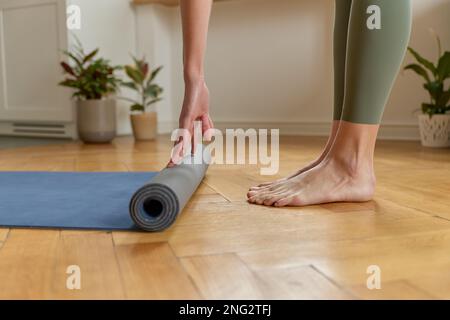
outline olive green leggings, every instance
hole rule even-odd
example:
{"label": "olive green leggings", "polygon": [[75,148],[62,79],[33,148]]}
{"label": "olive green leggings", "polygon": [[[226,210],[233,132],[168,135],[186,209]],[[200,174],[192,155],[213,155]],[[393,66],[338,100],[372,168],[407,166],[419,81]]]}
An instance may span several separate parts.
{"label": "olive green leggings", "polygon": [[404,57],[409,39],[411,26],[411,5],[410,0],[336,0],[336,13],[334,35],[334,52],[335,86],[334,119],[363,124],[379,124],[392,87]]}

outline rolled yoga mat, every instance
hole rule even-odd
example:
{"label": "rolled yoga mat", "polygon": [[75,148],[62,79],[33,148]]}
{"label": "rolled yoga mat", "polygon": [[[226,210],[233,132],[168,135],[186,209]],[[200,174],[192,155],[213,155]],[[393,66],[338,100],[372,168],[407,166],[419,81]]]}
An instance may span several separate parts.
{"label": "rolled yoga mat", "polygon": [[197,188],[206,173],[207,165],[182,164],[173,168],[165,169],[158,173],[154,172],[0,172],[0,226],[7,227],[84,229],[117,230],[137,230],[160,231],[172,225]]}
{"label": "rolled yoga mat", "polygon": [[190,157],[191,164],[187,163],[186,158],[182,164],[171,168],[167,168],[163,170],[153,178],[150,182],[139,189],[133,196],[130,202],[130,213],[133,220],[141,229],[148,231],[158,231],[163,230],[172,225],[199,185],[206,173],[208,166],[203,160],[201,164],[194,164],[194,157]]}

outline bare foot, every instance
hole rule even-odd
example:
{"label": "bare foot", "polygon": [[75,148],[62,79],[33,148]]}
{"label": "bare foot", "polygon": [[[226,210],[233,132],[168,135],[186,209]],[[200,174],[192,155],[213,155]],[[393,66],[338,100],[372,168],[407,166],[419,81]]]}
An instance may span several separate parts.
{"label": "bare foot", "polygon": [[320,158],[306,166],[292,174],[288,176],[281,179],[275,180],[270,182],[266,182],[250,188],[251,191],[261,190],[262,189],[266,189],[267,187],[271,187],[277,185],[295,177],[313,168],[319,164],[324,156],[323,154]]}
{"label": "bare foot", "polygon": [[319,158],[292,174],[284,178],[269,182],[262,183],[258,185],[251,188],[250,191],[255,191],[259,190],[266,189],[270,187],[276,186],[289,180],[319,165],[322,161],[327,155],[333,144],[340,125],[340,121],[335,120],[332,124],[331,132],[326,145]]}
{"label": "bare foot", "polygon": [[315,167],[296,176],[278,183],[278,184],[258,190],[250,190],[247,195],[249,202],[256,204],[281,207],[286,206],[302,206],[334,202],[362,202],[371,200],[374,192],[375,183],[375,179],[371,165],[356,169],[341,161],[331,158],[327,158]]}

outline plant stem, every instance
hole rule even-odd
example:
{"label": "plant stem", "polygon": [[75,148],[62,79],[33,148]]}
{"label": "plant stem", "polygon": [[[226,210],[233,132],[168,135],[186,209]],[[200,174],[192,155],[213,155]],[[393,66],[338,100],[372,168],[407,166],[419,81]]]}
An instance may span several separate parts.
{"label": "plant stem", "polygon": [[142,93],[142,99],[143,113],[145,113],[146,106],[145,103],[146,105],[145,89],[142,83],[141,87]]}

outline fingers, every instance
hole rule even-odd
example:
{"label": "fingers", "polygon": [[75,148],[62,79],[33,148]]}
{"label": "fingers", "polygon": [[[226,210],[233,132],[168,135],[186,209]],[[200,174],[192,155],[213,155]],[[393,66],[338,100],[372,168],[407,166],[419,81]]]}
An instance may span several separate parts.
{"label": "fingers", "polygon": [[180,118],[179,125],[180,132],[178,133],[179,137],[174,143],[171,158],[167,166],[168,168],[173,167],[180,163],[187,154],[189,149],[189,141],[190,143],[190,150],[191,154],[195,154],[196,148],[197,143],[201,143],[203,138],[206,141],[211,141],[213,134],[212,130],[209,130],[214,128],[212,120],[208,114],[204,114],[195,120],[201,121],[201,126],[202,136],[197,137],[195,127],[195,122],[191,117],[182,115]]}
{"label": "fingers", "polygon": [[182,133],[174,144],[174,147],[172,148],[171,157],[167,167],[172,167],[181,163],[190,147],[191,142],[190,140],[191,138],[188,130],[179,130],[179,134]]}
{"label": "fingers", "polygon": [[214,128],[214,125],[212,120],[209,115],[208,113],[208,118],[210,127],[211,129]]}
{"label": "fingers", "polygon": [[204,114],[201,118],[200,120],[202,121],[202,133],[205,140],[206,141],[211,141],[213,133],[211,129],[215,128],[214,127],[209,115],[208,114]]}
{"label": "fingers", "polygon": [[173,167],[177,165],[181,162],[183,153],[183,142],[181,141],[175,143],[173,148],[172,151],[170,160],[166,167],[170,168]]}
{"label": "fingers", "polygon": [[193,129],[194,121],[189,118],[191,117],[184,117],[180,117],[179,128],[176,134],[178,137],[174,143],[174,147],[172,149],[170,161],[167,165],[168,168],[172,167],[181,163],[186,154],[189,149],[189,145],[191,144],[191,140]]}

